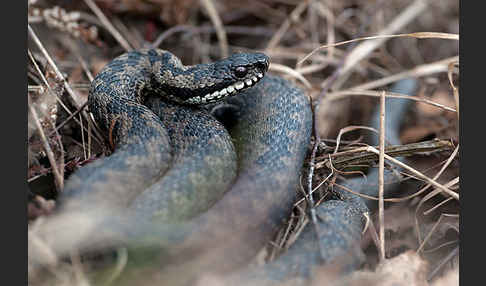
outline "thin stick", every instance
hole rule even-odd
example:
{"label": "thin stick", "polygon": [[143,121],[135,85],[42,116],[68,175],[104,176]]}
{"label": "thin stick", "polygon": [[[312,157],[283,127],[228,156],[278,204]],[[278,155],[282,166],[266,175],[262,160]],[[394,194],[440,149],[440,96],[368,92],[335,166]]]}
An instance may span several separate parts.
{"label": "thin stick", "polygon": [[[187,36],[191,36],[195,34],[210,33],[214,33],[217,31],[215,27],[208,25],[204,25],[197,27],[189,25],[178,25],[170,28],[161,33],[153,43],[149,43],[147,46],[151,48],[157,48],[164,41],[169,37],[177,33],[181,32],[185,32]],[[263,27],[254,27],[234,25],[225,25],[224,27],[227,34],[253,35],[257,36],[268,37],[272,36],[274,34],[274,30],[269,28]]]}
{"label": "thin stick", "polygon": [[130,45],[132,47],[136,50],[142,48],[143,37],[141,41],[134,36],[133,31],[134,30],[130,31],[124,23],[115,15],[113,15],[111,19],[111,20],[120,33],[121,35],[123,32],[123,37]]}
{"label": "thin stick", "polygon": [[294,202],[294,206],[296,206],[302,202],[302,201],[307,200],[309,196],[310,196],[324,183],[334,174],[334,168],[329,175],[321,182],[318,185],[318,186],[311,190],[310,194],[306,194],[304,191],[304,197],[296,202],[295,204]]}
{"label": "thin stick", "polygon": [[[76,100],[76,96],[73,90],[70,85],[64,77],[51,57],[29,24],[28,23],[28,28],[29,34],[36,44],[53,69],[57,77],[64,83],[64,87],[66,91],[69,95],[68,99],[69,99],[71,103],[76,109],[80,109],[80,106]],[[101,145],[104,145],[100,142],[103,142],[103,137],[100,133],[98,129],[93,127],[94,134],[98,137],[97,140]],[[90,122],[90,119],[86,112],[82,112],[84,119],[88,122]]]}
{"label": "thin stick", "polygon": [[123,37],[118,31],[104,14],[101,10],[95,3],[94,1],[90,0],[84,0],[87,5],[99,19],[103,25],[112,35],[125,50],[125,51],[129,51],[133,50],[133,49],[128,42]]}
{"label": "thin stick", "polygon": [[85,73],[88,78],[89,82],[91,82],[95,79],[94,78],[86,62],[82,57],[77,49],[73,52],[80,63]]}
{"label": "thin stick", "polygon": [[454,198],[450,197],[446,199],[434,206],[432,208],[428,210],[423,212],[423,215],[427,215],[434,211],[435,210],[449,201],[453,199]]}
{"label": "thin stick", "polygon": [[89,159],[91,156],[91,145],[92,143],[91,138],[93,137],[91,131],[91,124],[88,124],[87,128],[88,128],[87,134],[88,136],[88,144],[87,142],[88,148],[88,153],[87,155]]}
{"label": "thin stick", "polygon": [[379,175],[378,179],[379,187],[379,199],[378,203],[379,207],[379,216],[380,246],[380,260],[382,263],[385,259],[385,238],[384,215],[384,172],[385,138],[385,101],[386,97],[384,95],[385,93],[383,92],[380,98],[380,121],[379,144]]}
{"label": "thin stick", "polygon": [[275,48],[290,27],[293,20],[294,21],[298,19],[298,18],[308,6],[310,1],[309,0],[305,0],[300,3],[290,14],[281,25],[280,27],[274,35],[270,40],[265,50],[267,51]]}
{"label": "thin stick", "polygon": [[[424,198],[422,198],[418,205],[416,209],[416,213],[424,203],[441,192],[440,190],[434,190],[426,195]],[[459,177],[456,177],[444,185],[444,187],[448,188],[455,185],[459,183]]]}
{"label": "thin stick", "polygon": [[380,247],[380,240],[377,234],[377,233],[376,229],[372,220],[369,216],[369,213],[365,213],[363,214],[367,220],[368,224],[368,228],[367,228],[374,243],[378,250],[379,254],[380,257],[384,257],[384,253],[381,251],[385,251]]}
{"label": "thin stick", "polygon": [[368,90],[387,85],[405,78],[414,77],[418,77],[447,71],[450,64],[458,61],[460,56],[453,56],[445,59],[430,63],[417,66],[412,69],[402,72],[383,78],[377,80],[354,86],[347,90]]}
{"label": "thin stick", "polygon": [[220,17],[216,9],[212,0],[201,0],[201,2],[205,8],[216,30],[216,34],[218,38],[221,51],[221,55],[223,58],[228,57],[229,53],[228,43],[227,38],[226,32],[223,25]]}
{"label": "thin stick", "polygon": [[[312,221],[314,228],[316,231],[316,235],[319,240],[320,240],[320,236],[319,238],[321,232],[319,226],[317,222],[317,216],[315,208],[315,203],[312,194],[312,181],[313,175],[315,168],[315,160],[310,162],[309,174],[307,178],[308,180],[307,184],[308,188],[307,194],[305,194],[309,196],[306,197],[309,204],[311,221]],[[320,258],[323,259],[325,258],[325,252],[323,248],[324,247],[320,242],[319,244]],[[316,154],[318,148],[317,148],[319,144],[315,144],[313,148],[312,155],[314,159]]]}
{"label": "thin stick", "polygon": [[422,39],[427,38],[436,38],[454,40],[459,40],[459,35],[457,34],[444,33],[430,32],[419,32],[403,34],[393,34],[387,35],[382,32],[380,35],[364,37],[361,37],[345,41],[323,45],[313,50],[298,62],[299,66],[311,56],[321,49],[332,48],[343,45],[360,41],[371,40],[395,38],[409,37],[414,38]]}
{"label": "thin stick", "polygon": [[454,65],[458,64],[459,63],[459,59],[456,59],[458,60],[450,63],[449,62],[448,69],[448,76],[449,82],[453,90],[453,94],[454,96],[457,113],[458,121],[459,119],[459,91],[453,82],[452,75]]}
{"label": "thin stick", "polygon": [[[439,189],[443,192],[449,195],[454,198],[454,199],[459,200],[460,196],[459,194],[438,183],[434,180],[426,176],[413,168],[388,155],[384,154],[385,159],[386,159],[394,164],[411,172],[418,177],[419,177],[431,184]],[[371,146],[367,146],[367,150],[376,154],[379,154],[379,151],[375,148]]]}
{"label": "thin stick", "polygon": [[[343,68],[343,74],[349,71],[360,61],[370,54],[374,49],[383,44],[388,38],[400,36],[398,37],[410,36],[410,34],[392,35],[401,29],[410,22],[422,12],[426,9],[428,1],[422,0],[416,0],[411,4],[390,23],[384,29],[380,31],[379,35],[370,37],[362,38],[367,40],[356,47],[350,54]],[[421,33],[419,34],[415,34],[414,37],[424,37]],[[356,41],[357,39],[340,43],[341,44]],[[302,62],[308,58],[307,56],[299,62]]]}
{"label": "thin stick", "polygon": [[[396,145],[385,147],[385,153],[393,157],[402,157],[420,154],[431,154],[432,152],[447,151],[452,151],[454,147],[450,141],[446,140],[433,139],[433,140],[407,144],[405,145]],[[341,168],[350,165],[362,164],[376,161],[378,160],[378,156],[368,150],[367,145],[363,147],[355,147],[335,153],[329,155],[329,157],[333,159],[334,166],[338,165]],[[329,160],[326,155],[319,158],[323,160],[316,164],[316,168],[320,168],[324,167],[331,168]]]}
{"label": "thin stick", "polygon": [[316,6],[317,1],[315,0],[311,0],[309,4],[309,9],[307,10],[308,20],[308,25],[310,32],[311,36],[310,38],[312,43],[314,43],[318,44],[319,42],[319,32],[317,28],[318,24],[318,20],[316,10]]}
{"label": "thin stick", "polygon": [[[331,44],[335,42],[335,18],[333,13],[332,10],[325,6],[321,1],[314,3],[313,4],[317,11],[322,17],[326,19],[327,35],[327,45]],[[335,51],[334,47],[330,47],[328,51],[328,56],[331,60],[334,56],[334,51]]]}
{"label": "thin stick", "polygon": [[79,113],[87,106],[88,102],[86,101],[80,108],[73,113],[72,112],[68,118],[67,118],[61,123],[56,127],[55,128],[50,134],[49,132],[49,136],[53,135],[57,130],[58,132],[60,128],[66,124],[70,120]]}
{"label": "thin stick", "polygon": [[[437,174],[431,179],[436,180],[440,177],[440,176],[450,164],[452,161],[456,156],[459,150],[459,145],[458,145],[453,152],[449,157],[446,162],[441,168]],[[428,189],[431,185],[432,184],[428,184],[422,188],[418,191],[409,197],[414,197],[422,193]]]}
{"label": "thin stick", "polygon": [[58,193],[62,192],[64,181],[63,183],[63,178],[59,170],[55,159],[54,154],[49,144],[48,140],[40,123],[37,113],[33,107],[30,101],[30,97],[28,97],[28,101],[29,109],[31,113],[35,123],[37,129],[41,137],[43,145],[52,168],[53,173],[55,178],[56,188]]}
{"label": "thin stick", "polygon": [[83,122],[81,117],[81,113],[79,117],[80,117],[81,127],[81,133],[82,143],[84,158],[86,161],[87,157],[86,148],[85,135],[84,137]]}
{"label": "thin stick", "polygon": [[[56,100],[59,104],[67,113],[71,115],[73,114],[65,104],[61,100],[56,92],[54,92],[49,83],[36,62],[30,50],[28,48],[28,54],[30,58],[32,63],[38,74],[46,86],[48,91]],[[48,135],[49,137],[54,134],[56,130],[54,130]],[[80,122],[79,121],[75,119],[78,124],[80,124]]]}
{"label": "thin stick", "polygon": [[[73,49],[75,50],[75,54],[83,69],[90,82],[91,82],[95,79],[89,69],[87,64],[82,57],[79,52],[78,49]],[[92,137],[91,130],[91,123],[90,125],[88,121],[87,132],[87,157],[85,154],[85,158],[91,158],[91,138]],[[86,106],[88,102],[87,100],[83,105],[81,109],[82,110],[84,106]],[[80,114],[80,120],[82,123],[82,119]],[[83,129],[81,129],[82,135],[83,133]],[[83,150],[84,152],[84,147]]]}
{"label": "thin stick", "polygon": [[[334,182],[333,185],[333,186],[337,186],[337,187],[353,194],[361,197],[364,198],[377,201],[378,200],[380,200],[376,197],[371,196],[354,191],[351,189],[347,187]],[[390,202],[394,202],[397,200],[393,198],[389,198],[391,199],[384,199],[384,201]]]}
{"label": "thin stick", "polygon": [[[360,90],[343,90],[345,91],[332,92],[327,95],[329,95],[325,100],[328,101],[340,100],[350,96],[357,95],[361,95],[375,97],[380,97],[381,93],[380,91]],[[427,99],[415,96],[411,96],[403,94],[392,92],[385,92],[385,96],[389,98],[399,98],[417,101],[432,105],[443,109],[449,111],[454,112],[458,112],[454,108],[443,105]]]}
{"label": "thin stick", "polygon": [[446,257],[439,262],[439,263],[434,269],[427,277],[427,282],[430,282],[441,268],[449,261],[453,259],[459,252],[459,246],[456,246]]}
{"label": "thin stick", "polygon": [[362,129],[367,130],[378,133],[379,132],[375,129],[371,127],[365,126],[356,126],[353,125],[342,128],[339,132],[336,141],[336,145],[333,154],[337,154],[339,149],[342,135],[348,132],[355,130]]}
{"label": "thin stick", "polygon": [[[377,201],[380,199],[379,198],[359,193],[359,192],[354,191],[347,187],[334,182],[333,181],[332,185],[358,196],[368,199]],[[411,195],[400,198],[390,198],[382,199],[386,202],[402,202],[406,200],[409,200],[423,192],[423,189]],[[453,183],[457,183],[458,179],[456,178]],[[413,178],[410,174],[405,174]],[[448,198],[452,199],[454,198],[450,197]],[[418,178],[415,178],[416,179],[418,180]],[[446,187],[448,186],[447,184]]]}
{"label": "thin stick", "polygon": [[156,39],[153,43],[149,44],[149,47],[152,48],[157,48],[165,39],[178,32],[190,30],[194,29],[196,28],[189,25],[176,25],[178,26],[174,26],[166,30],[156,38]]}
{"label": "thin stick", "polygon": [[275,63],[271,63],[269,67],[270,72],[271,71],[275,71],[284,73],[289,75],[297,79],[303,83],[306,87],[307,88],[312,88],[312,85],[304,78],[300,72],[287,66]]}
{"label": "thin stick", "polygon": [[[424,240],[420,245],[416,252],[418,253],[423,251],[423,249],[425,245],[434,232],[437,227],[438,227],[440,223],[444,218],[451,217],[455,217],[455,214],[448,214],[442,213],[437,221],[424,239]],[[458,231],[457,228],[456,231]]]}

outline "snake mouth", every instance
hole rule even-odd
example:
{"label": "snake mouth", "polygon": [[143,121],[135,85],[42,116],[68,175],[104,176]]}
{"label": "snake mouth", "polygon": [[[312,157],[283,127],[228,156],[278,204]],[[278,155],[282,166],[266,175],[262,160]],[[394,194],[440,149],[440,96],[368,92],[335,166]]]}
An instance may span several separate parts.
{"label": "snake mouth", "polygon": [[222,100],[224,98],[237,93],[256,84],[258,82],[264,77],[263,73],[258,73],[250,78],[239,81],[220,90],[214,91],[216,92],[209,93],[204,96],[198,96],[192,97],[186,100],[185,103],[192,104],[204,104],[211,103]]}

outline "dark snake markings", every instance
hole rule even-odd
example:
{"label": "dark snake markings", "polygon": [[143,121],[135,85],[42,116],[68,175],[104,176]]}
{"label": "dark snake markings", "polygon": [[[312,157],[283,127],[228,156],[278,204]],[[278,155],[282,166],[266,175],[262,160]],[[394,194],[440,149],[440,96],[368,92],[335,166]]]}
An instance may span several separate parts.
{"label": "dark snake markings", "polygon": [[[269,241],[292,210],[301,168],[309,145],[312,124],[310,103],[301,90],[282,78],[264,75],[268,68],[268,57],[260,53],[240,54],[209,64],[183,66],[178,58],[168,52],[160,50],[143,50],[126,53],[114,59],[94,78],[89,97],[89,108],[99,126],[107,132],[111,127],[115,150],[113,154],[82,168],[69,179],[62,200],[65,210],[95,208],[128,208],[127,215],[143,221],[149,218],[158,223],[189,221],[177,228],[195,235],[183,235],[177,243],[184,249],[211,250],[213,270],[231,269],[247,262]],[[211,115],[196,105],[218,101],[227,97],[227,103],[237,107],[231,126],[228,130]]]}
{"label": "dark snake markings", "polygon": [[[79,169],[67,182],[58,212],[38,233],[59,256],[71,253],[72,249],[100,249],[124,245],[130,252],[129,257],[136,257],[140,249],[146,249],[157,259],[144,259],[142,265],[125,270],[117,281],[118,285],[133,285],[141,277],[126,275],[140,268],[144,277],[158,277],[172,285],[190,285],[201,273],[216,272],[223,274],[246,265],[273,236],[292,210],[300,172],[310,139],[312,122],[310,104],[301,90],[279,77],[263,76],[268,68],[268,58],[262,54],[238,54],[214,63],[183,67],[179,59],[168,52],[159,50],[142,50],[124,54],[110,62],[94,79],[89,98],[89,108],[98,124],[107,132],[111,128],[116,152]],[[228,285],[278,285],[292,276],[305,282],[314,267],[322,263],[320,254],[327,264],[340,257],[348,256],[347,269],[356,269],[364,258],[359,245],[364,214],[368,209],[360,197],[338,190],[340,197],[321,204],[317,210],[321,232],[317,241],[309,225],[291,249],[275,261],[264,266],[245,268],[227,277]],[[233,107],[231,124],[225,127],[204,109],[196,105],[220,101],[224,98]],[[406,107],[400,103],[386,128],[397,131]],[[43,258],[29,242],[29,261],[36,263]],[[367,190],[359,179],[357,189],[371,195],[376,189]],[[412,93],[415,85],[408,82],[405,93]],[[93,221],[86,226],[86,219]]]}

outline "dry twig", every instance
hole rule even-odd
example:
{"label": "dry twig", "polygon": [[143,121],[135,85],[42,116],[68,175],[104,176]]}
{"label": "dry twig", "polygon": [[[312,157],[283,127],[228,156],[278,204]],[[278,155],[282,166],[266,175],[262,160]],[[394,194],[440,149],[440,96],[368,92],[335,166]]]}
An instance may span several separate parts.
{"label": "dry twig", "polygon": [[28,97],[29,110],[34,120],[37,129],[41,137],[43,145],[45,150],[53,172],[56,184],[55,184],[58,192],[62,192],[64,185],[64,179],[62,175],[64,173],[60,170],[61,166],[58,166],[53,152],[48,141],[48,139],[45,134],[36,112],[30,101],[30,97]]}
{"label": "dry twig", "polygon": [[[69,96],[68,98],[73,106],[74,105],[77,109],[81,109],[81,107],[76,100],[76,96],[73,90],[68,82],[60,71],[55,63],[52,58],[44,47],[39,39],[29,24],[28,26],[29,34],[48,62],[53,69],[57,77],[63,82],[65,90],[66,90]],[[99,143],[103,142],[103,137],[96,127],[92,129],[96,136],[94,137]],[[81,111],[83,118],[89,123],[91,123],[90,118],[85,112]]]}
{"label": "dry twig", "polygon": [[128,42],[123,37],[104,14],[101,10],[96,4],[93,0],[84,0],[87,5],[96,15],[104,26],[113,36],[118,42],[125,50],[125,51],[129,51],[133,50],[133,49]]}
{"label": "dry twig", "polygon": [[269,42],[265,50],[268,51],[274,49],[283,37],[284,35],[290,27],[293,21],[297,21],[300,16],[308,6],[310,1],[311,0],[304,0],[292,11],[287,19],[282,23],[280,27]]}
{"label": "dry twig", "polygon": [[[434,180],[426,176],[420,172],[413,168],[388,155],[384,154],[384,156],[387,160],[396,165],[411,172],[416,176],[428,182],[432,185],[438,188],[440,191],[445,193],[457,200],[460,198],[459,194],[449,189],[445,186],[438,183]],[[367,149],[372,152],[379,155],[379,151],[374,148],[375,147],[369,146],[368,145]]]}
{"label": "dry twig", "polygon": [[216,33],[218,38],[221,51],[221,54],[222,58],[228,57],[229,53],[227,37],[226,32],[223,25],[220,17],[216,9],[212,0],[201,0],[202,5],[204,6],[216,30]]}
{"label": "dry twig", "polygon": [[306,88],[312,88],[312,85],[303,77],[301,73],[298,72],[298,71],[287,66],[275,63],[271,63],[269,67],[270,72],[271,71],[275,71],[287,74],[297,79],[304,84]]}
{"label": "dry twig", "polygon": [[385,237],[384,214],[384,166],[385,144],[385,99],[386,99],[383,92],[380,98],[380,121],[379,144],[379,150],[380,148],[379,157],[379,175],[378,179],[379,189],[379,199],[378,203],[379,207],[379,212],[380,234],[380,249],[381,247],[380,255],[380,259],[382,263],[385,259]]}

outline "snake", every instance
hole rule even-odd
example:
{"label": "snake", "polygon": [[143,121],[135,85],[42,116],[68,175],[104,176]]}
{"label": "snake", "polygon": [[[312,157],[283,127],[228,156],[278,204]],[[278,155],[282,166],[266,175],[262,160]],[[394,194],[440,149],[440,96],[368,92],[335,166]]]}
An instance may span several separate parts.
{"label": "snake", "polygon": [[[82,167],[69,177],[59,201],[58,210],[40,235],[59,253],[68,253],[72,249],[82,249],[115,241],[144,245],[140,236],[164,246],[172,254],[165,261],[181,261],[182,257],[193,257],[200,252],[204,262],[200,269],[223,271],[235,269],[249,262],[275,234],[291,213],[299,182],[300,173],[310,142],[312,123],[312,113],[310,101],[303,91],[288,80],[268,74],[269,58],[262,53],[238,53],[224,59],[207,64],[183,65],[180,59],[168,51],[156,49],[143,49],[122,54],[107,64],[92,81],[88,99],[88,107],[96,123],[113,145],[114,153]],[[224,111],[231,119],[223,125],[205,106],[223,101],[231,107]],[[75,223],[85,221],[79,217],[89,217],[100,222],[95,226],[82,226]],[[57,218],[80,215],[64,224],[55,222]]]}
{"label": "snake", "polygon": [[[238,53],[213,63],[185,66],[172,52],[156,49],[143,49],[126,53],[109,62],[96,76],[91,85],[88,100],[89,109],[96,123],[107,136],[114,150],[111,155],[84,166],[71,175],[59,200],[58,218],[74,214],[76,219],[88,217],[96,222],[83,231],[84,226],[72,222],[60,224],[54,219],[41,233],[59,253],[67,253],[72,249],[111,246],[117,243],[133,246],[137,250],[148,244],[149,252],[157,253],[157,264],[168,266],[159,272],[170,281],[181,280],[173,285],[189,283],[200,273],[223,273],[240,268],[247,264],[277,232],[292,210],[301,171],[310,141],[312,125],[312,112],[309,100],[301,89],[283,78],[268,74],[269,58],[262,53]],[[351,232],[345,245],[328,247],[340,253],[359,239],[363,220],[361,214],[367,209],[361,201],[351,198],[350,211],[341,212],[342,220],[331,218],[331,225],[344,225],[348,222]],[[222,102],[223,117],[207,108]],[[325,242],[340,240],[332,235]],[[184,269],[185,278],[181,279],[180,269]],[[69,226],[74,232],[66,231]]]}

